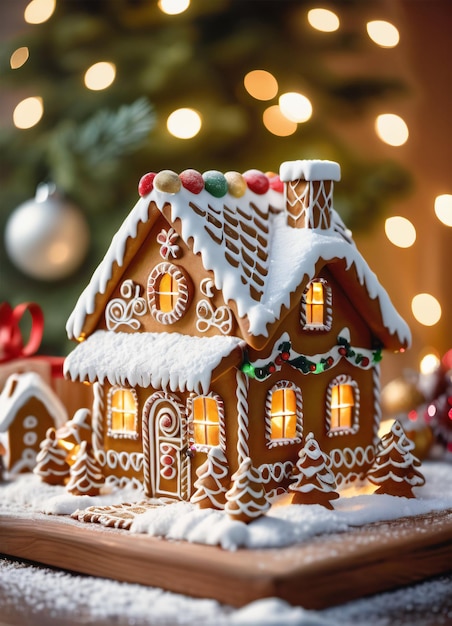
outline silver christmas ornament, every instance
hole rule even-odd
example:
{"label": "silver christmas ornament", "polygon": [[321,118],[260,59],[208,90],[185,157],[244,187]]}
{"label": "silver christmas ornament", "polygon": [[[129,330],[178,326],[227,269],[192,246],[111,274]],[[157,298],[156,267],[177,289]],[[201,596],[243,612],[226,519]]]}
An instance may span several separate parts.
{"label": "silver christmas ornament", "polygon": [[64,278],[70,275],[80,266],[87,252],[89,240],[88,226],[82,214],[78,208],[57,194],[53,185],[41,184],[37,189],[35,197],[18,206],[8,219],[5,230],[5,246],[10,259],[22,272],[33,278],[50,281]]}

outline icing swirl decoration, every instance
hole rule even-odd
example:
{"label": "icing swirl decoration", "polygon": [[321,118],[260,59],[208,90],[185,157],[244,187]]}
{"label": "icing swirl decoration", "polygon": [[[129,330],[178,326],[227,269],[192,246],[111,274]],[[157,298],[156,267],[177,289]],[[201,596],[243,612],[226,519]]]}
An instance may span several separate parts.
{"label": "icing swirl decoration", "polygon": [[217,328],[224,335],[228,335],[232,329],[232,317],[231,310],[226,306],[222,306],[214,309],[207,299],[203,299],[198,302],[196,310],[197,318],[196,327],[199,332],[207,332],[212,327]]}
{"label": "icing swirl decoration", "polygon": [[140,285],[135,284],[132,280],[127,280],[122,283],[120,290],[121,298],[113,298],[107,305],[105,312],[106,323],[108,330],[115,330],[122,325],[126,325],[134,330],[138,330],[142,323],[133,316],[143,316],[147,311],[147,307],[146,300],[140,296]]}

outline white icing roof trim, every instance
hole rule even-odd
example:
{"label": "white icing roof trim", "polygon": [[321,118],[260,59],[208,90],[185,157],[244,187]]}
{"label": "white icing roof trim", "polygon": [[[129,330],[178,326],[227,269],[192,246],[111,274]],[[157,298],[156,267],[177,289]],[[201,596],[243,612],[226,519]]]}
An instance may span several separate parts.
{"label": "white icing roof trim", "polygon": [[[121,268],[124,261],[127,240],[136,236],[139,223],[148,221],[148,205],[153,200],[161,212],[166,203],[171,203],[171,216],[173,221],[179,218],[182,225],[182,237],[186,243],[191,239],[193,253],[200,253],[204,267],[213,272],[216,288],[221,290],[226,302],[236,301],[239,317],[248,317],[250,335],[268,337],[268,325],[278,319],[283,305],[288,306],[291,294],[305,278],[309,280],[314,277],[316,262],[321,258],[328,262],[334,258],[344,259],[348,267],[355,265],[361,284],[365,285],[371,299],[377,298],[381,309],[383,323],[391,334],[396,334],[401,344],[410,344],[411,334],[407,325],[394,308],[386,292],[352,241],[345,238],[343,221],[333,208],[331,226],[329,230],[296,229],[287,225],[284,212],[284,196],[273,191],[260,195],[247,189],[243,197],[238,199],[228,194],[221,198],[215,198],[205,190],[198,194],[194,194],[182,187],[179,192],[172,194],[153,189],[148,195],[138,201],[114,237],[105,257],[96,270],[89,284],[80,297],[66,325],[66,329],[70,340],[81,336],[86,316],[94,312],[97,293],[105,293],[108,282],[112,275],[115,261]],[[214,242],[205,230],[206,218],[191,209],[189,203],[214,211],[217,216],[222,214],[223,206],[238,207],[249,215],[253,216],[252,202],[268,219],[269,232],[267,274],[260,303],[251,297],[249,281],[242,281],[243,276],[237,268],[232,267],[225,257],[227,248],[224,240],[221,245]],[[328,178],[341,173],[338,164],[330,161],[295,161],[281,166],[293,167],[291,174],[299,176],[300,172],[296,168],[302,168],[305,174],[314,176],[320,170],[328,173]],[[281,212],[274,215],[269,213],[270,206]]]}
{"label": "white icing roof trim", "polygon": [[35,398],[39,400],[46,408],[53,419],[55,424],[55,428],[61,427],[67,420],[67,412],[61,401],[51,388],[47,385],[39,374],[32,372],[28,372],[20,374],[16,373],[9,376],[0,395],[0,432],[6,432],[10,426],[18,412],[26,403],[30,399]]}
{"label": "white icing roof trim", "polygon": [[176,391],[189,391],[208,393],[210,387],[212,371],[220,364],[221,360],[239,346],[245,349],[245,343],[237,337],[219,336],[198,338],[176,333],[126,333],[99,330],[77,346],[65,360],[64,373],[74,379],[104,382],[105,378],[112,384],[137,386]]}
{"label": "white icing roof trim", "polygon": [[341,172],[339,164],[335,162],[326,160],[296,160],[283,162],[280,167],[280,180],[287,182],[303,179],[307,181],[315,181],[324,180],[339,181],[341,177]]}

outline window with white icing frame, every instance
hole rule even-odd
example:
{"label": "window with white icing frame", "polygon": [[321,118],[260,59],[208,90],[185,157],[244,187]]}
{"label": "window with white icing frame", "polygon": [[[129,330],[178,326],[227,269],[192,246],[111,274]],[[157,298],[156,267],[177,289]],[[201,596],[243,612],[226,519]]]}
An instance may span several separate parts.
{"label": "window with white icing frame", "polygon": [[277,383],[267,392],[266,409],[266,432],[267,446],[272,447],[289,443],[299,443],[302,439],[303,422],[302,403],[302,392],[293,382],[284,380]]}
{"label": "window with white icing frame", "polygon": [[308,330],[317,330],[330,331],[332,324],[332,290],[326,279],[322,278],[313,278],[308,284],[303,294],[301,304],[300,319],[303,329]]}
{"label": "window with white icing frame", "polygon": [[107,434],[114,438],[123,438],[138,439],[138,434],[137,428],[138,420],[137,421],[138,408],[137,395],[134,389],[118,386],[114,386],[109,390],[107,398]]}
{"label": "window with white icing frame", "polygon": [[348,375],[340,375],[330,382],[327,392],[327,412],[326,421],[327,433],[330,437],[338,435],[355,434],[359,429],[360,392],[357,382]]}
{"label": "window with white icing frame", "polygon": [[208,451],[211,447],[220,445],[224,447],[224,405],[223,401],[219,395],[212,392],[207,395],[191,396],[187,401],[191,435],[192,442],[198,451]]}
{"label": "window with white icing frame", "polygon": [[190,279],[183,269],[171,263],[165,262],[156,265],[148,277],[147,288],[147,295],[149,307],[152,315],[157,321],[163,324],[172,324],[181,319],[188,309],[190,296],[190,288],[191,284]]}

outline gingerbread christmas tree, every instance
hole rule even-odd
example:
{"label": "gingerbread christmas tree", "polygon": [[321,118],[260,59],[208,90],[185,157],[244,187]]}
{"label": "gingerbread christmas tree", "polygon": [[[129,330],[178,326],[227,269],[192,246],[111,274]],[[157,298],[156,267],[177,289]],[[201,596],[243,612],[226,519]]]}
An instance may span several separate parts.
{"label": "gingerbread christmas tree", "polygon": [[226,494],[226,501],[225,510],[232,519],[247,523],[265,514],[270,507],[270,503],[267,498],[261,479],[256,469],[252,465],[252,460],[247,456],[240,465],[237,471],[232,477],[233,484]]}
{"label": "gingerbread christmas tree", "polygon": [[88,441],[83,441],[80,446],[75,462],[71,467],[70,472],[70,479],[66,487],[69,492],[74,495],[88,495],[92,496],[100,494],[100,489],[104,483],[104,477],[101,468],[94,455],[92,446]]}
{"label": "gingerbread christmas tree", "polygon": [[191,501],[201,508],[208,508],[223,509],[226,501],[226,493],[230,484],[229,472],[226,457],[220,448],[216,446],[210,449],[208,455],[207,460],[198,469],[196,473],[198,477],[194,485],[197,490],[191,498]]}
{"label": "gingerbread christmas tree", "polygon": [[300,449],[298,461],[294,470],[295,482],[290,485],[289,489],[295,493],[292,500],[292,504],[320,504],[330,509],[334,508],[330,501],[339,497],[339,494],[335,491],[336,483],[334,474],[330,469],[330,461],[328,455],[322,452],[317,441],[312,432],[307,435],[304,447]]}
{"label": "gingerbread christmas tree", "polygon": [[415,445],[406,435],[400,422],[395,420],[390,431],[382,438],[379,451],[372,467],[367,475],[368,480],[379,487],[374,493],[414,498],[415,496],[412,491],[413,487],[421,486],[426,482],[423,476],[416,468],[422,464],[411,452]]}
{"label": "gingerbread christmas tree", "polygon": [[40,450],[36,459],[36,465],[33,471],[35,474],[41,477],[42,481],[54,485],[63,485],[68,481],[70,470],[70,466],[67,461],[67,451],[59,445],[56,435],[56,431],[53,427],[46,430],[46,437],[40,445]]}

